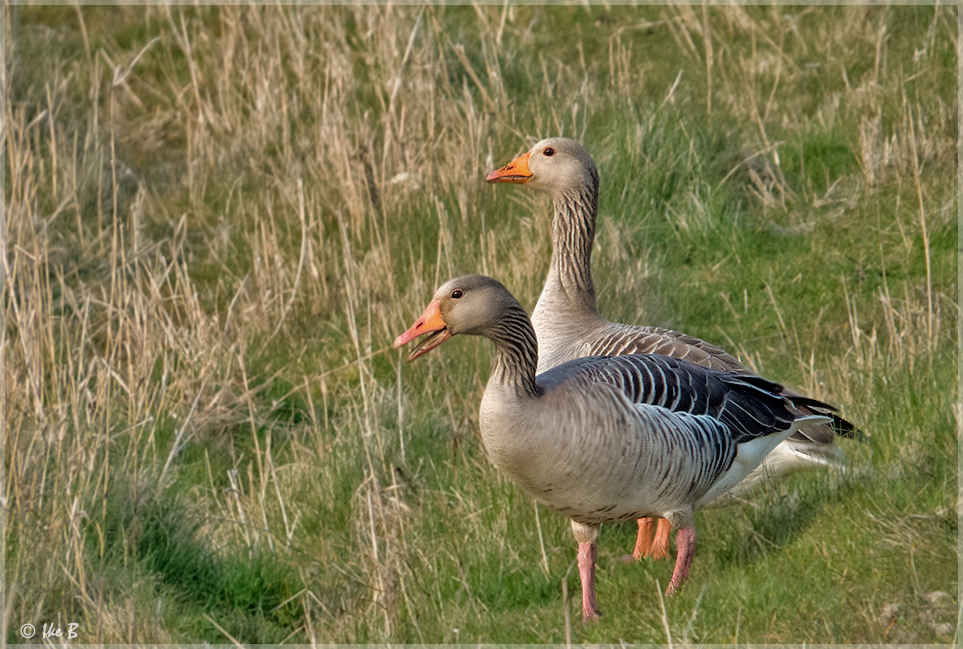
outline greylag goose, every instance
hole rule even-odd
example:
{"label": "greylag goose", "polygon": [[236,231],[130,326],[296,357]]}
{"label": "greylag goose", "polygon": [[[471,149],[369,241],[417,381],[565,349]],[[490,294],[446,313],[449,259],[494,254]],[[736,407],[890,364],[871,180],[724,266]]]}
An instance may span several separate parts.
{"label": "greylag goose", "polygon": [[393,342],[396,348],[426,334],[432,334],[408,355],[409,362],[460,334],[485,336],[495,342],[495,358],[480,409],[480,431],[487,454],[496,467],[542,505],[569,518],[578,546],[577,560],[582,588],[583,621],[600,616],[594,582],[597,537],[601,523],[662,516],[677,528],[677,559],[666,593],[675,594],[687,580],[695,546],[694,511],[732,488],[763,460],[773,448],[804,425],[828,421],[828,417],[810,413],[806,408],[831,409],[828,405],[803,397],[785,397],[780,386],[750,373],[720,372],[667,356],[640,354],[584,357],[563,364],[536,376],[538,345],[534,328],[523,308],[501,284],[490,278],[476,275],[457,278],[441,286],[417,322]]}
{"label": "greylag goose", "polygon": [[[540,349],[538,371],[542,372],[570,360],[592,355],[659,354],[686,360],[711,369],[746,372],[747,368],[734,357],[715,345],[674,330],[613,323],[601,317],[598,312],[591,274],[591,257],[597,213],[599,178],[595,163],[582,146],[566,138],[551,138],[539,142],[529,151],[486,177],[489,183],[523,183],[550,196],[553,204],[553,249],[549,273],[531,318],[538,338]],[[829,464],[840,455],[834,439],[836,434],[853,435],[856,430],[847,422],[832,415],[836,428],[825,423],[811,424],[795,432],[758,466],[734,492],[744,494],[760,484],[766,476],[775,479],[801,468]],[[663,559],[667,554],[670,529],[665,520],[659,520],[654,542],[652,536],[653,520],[643,518],[638,521],[639,531],[633,555],[637,561],[646,556]]]}

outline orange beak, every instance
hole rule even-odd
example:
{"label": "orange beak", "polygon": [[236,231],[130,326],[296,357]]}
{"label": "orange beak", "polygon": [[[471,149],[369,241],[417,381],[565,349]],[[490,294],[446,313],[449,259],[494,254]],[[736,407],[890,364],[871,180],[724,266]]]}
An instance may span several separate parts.
{"label": "orange beak", "polygon": [[502,182],[515,183],[524,183],[529,181],[532,176],[529,165],[530,152],[526,152],[507,165],[490,173],[486,180],[490,183]]}
{"label": "orange beak", "polygon": [[407,361],[410,362],[446,341],[451,335],[441,315],[439,301],[434,299],[428,306],[420,318],[405,332],[397,337],[392,346],[397,348],[424,334],[433,334],[407,356]]}

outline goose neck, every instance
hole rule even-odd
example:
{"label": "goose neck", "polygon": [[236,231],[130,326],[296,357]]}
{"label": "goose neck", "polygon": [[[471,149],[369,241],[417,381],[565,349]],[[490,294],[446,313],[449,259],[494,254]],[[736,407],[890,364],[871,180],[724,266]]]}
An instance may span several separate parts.
{"label": "goose neck", "polygon": [[554,212],[553,221],[553,249],[550,271],[546,286],[546,292],[563,294],[569,301],[594,312],[596,308],[595,295],[591,274],[591,258],[594,239],[598,197],[597,188],[589,186],[579,191],[566,194],[562,193],[553,197]]}
{"label": "goose neck", "polygon": [[535,379],[538,355],[537,343],[534,329],[527,315],[520,305],[516,305],[487,334],[496,345],[496,356],[489,384],[508,389],[519,396],[533,397],[537,395]]}

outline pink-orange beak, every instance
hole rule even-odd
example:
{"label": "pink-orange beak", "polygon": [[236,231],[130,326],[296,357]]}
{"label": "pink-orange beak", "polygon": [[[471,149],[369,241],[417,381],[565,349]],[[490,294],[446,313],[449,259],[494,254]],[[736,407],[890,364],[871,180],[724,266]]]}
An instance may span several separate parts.
{"label": "pink-orange beak", "polygon": [[490,183],[502,182],[515,183],[524,183],[529,181],[532,177],[532,173],[529,167],[530,152],[526,152],[502,168],[494,171],[489,174],[486,180]]}
{"label": "pink-orange beak", "polygon": [[408,355],[407,361],[410,362],[445,342],[451,335],[440,313],[440,304],[438,300],[433,300],[428,306],[420,318],[405,332],[397,337],[392,347],[397,348],[412,341],[422,335],[431,333],[432,335]]}

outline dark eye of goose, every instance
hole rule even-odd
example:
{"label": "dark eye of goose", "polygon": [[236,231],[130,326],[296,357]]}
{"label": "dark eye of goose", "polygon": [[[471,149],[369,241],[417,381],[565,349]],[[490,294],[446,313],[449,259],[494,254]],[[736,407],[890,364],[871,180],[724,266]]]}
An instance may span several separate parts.
{"label": "dark eye of goose", "polygon": [[555,151],[552,147],[548,147],[544,149],[543,154],[548,157],[554,156],[555,152]]}
{"label": "dark eye of goose", "polygon": [[460,289],[454,289],[450,295],[451,299],[458,299],[462,297],[464,292]]}

